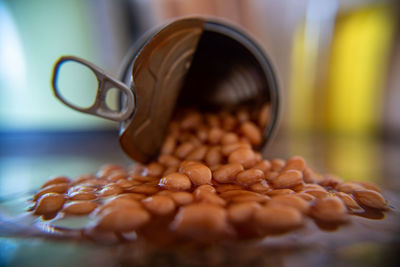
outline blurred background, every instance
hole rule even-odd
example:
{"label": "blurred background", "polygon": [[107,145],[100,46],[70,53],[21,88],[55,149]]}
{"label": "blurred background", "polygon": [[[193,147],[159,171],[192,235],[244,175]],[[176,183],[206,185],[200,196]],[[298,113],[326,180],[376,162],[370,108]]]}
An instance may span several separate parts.
{"label": "blurred background", "polygon": [[[204,15],[216,17],[245,30],[259,43],[273,63],[280,87],[283,101],[281,122],[278,134],[271,145],[263,153],[268,157],[288,157],[296,154],[304,156],[310,165],[323,172],[334,173],[346,180],[365,180],[375,182],[399,196],[400,189],[400,2],[394,0],[146,0],[0,0],[0,215],[21,215],[25,207],[19,210],[7,205],[9,200],[37,189],[49,176],[60,175],[74,176],[95,171],[103,164],[111,162],[127,165],[132,162],[121,150],[118,143],[118,124],[74,111],[61,103],[52,94],[50,80],[54,62],[62,55],[74,55],[89,60],[113,76],[118,77],[123,58],[130,46],[143,34],[150,29],[178,17],[188,15]],[[346,230],[330,236],[334,240],[320,245],[317,257],[311,249],[308,257],[285,255],[281,263],[296,266],[301,262],[306,266],[390,266],[381,263],[395,258],[398,253],[399,237],[374,220],[381,232],[373,228],[359,229],[362,241],[349,248],[341,239],[353,239]],[[84,258],[94,259],[106,266],[112,266],[107,257],[109,251],[95,254],[85,246],[69,243],[0,237],[0,266],[36,266],[45,259],[49,265],[66,266],[81,266]],[[79,77],[79,73],[75,73],[75,78],[66,81],[69,96],[86,105],[93,100],[94,89],[91,78]],[[370,232],[383,233],[385,242],[378,242]],[[396,241],[384,244],[388,238]],[[332,259],[336,259],[337,265],[332,265]],[[320,247],[327,248],[323,255]]]}
{"label": "blurred background", "polygon": [[[125,54],[131,45],[149,29],[178,17],[188,15],[204,15],[217,17],[245,30],[261,45],[273,63],[283,98],[283,114],[277,139],[266,153],[275,157],[285,157],[295,154],[302,154],[323,171],[334,172],[348,179],[370,179],[379,182],[383,172],[389,172],[384,164],[389,161],[395,165],[400,133],[400,51],[399,2],[387,0],[284,0],[280,1],[252,0],[86,0],[37,0],[33,1],[15,0],[0,0],[0,130],[1,150],[0,173],[2,177],[19,175],[23,172],[33,178],[48,176],[66,170],[71,176],[83,171],[93,171],[97,166],[96,156],[108,161],[130,162],[119,150],[117,142],[118,124],[73,111],[55,99],[51,91],[50,79],[54,62],[62,55],[76,55],[92,62],[117,78]],[[93,87],[89,86],[89,80],[69,80],[70,93],[89,103],[93,98]],[[50,162],[39,167],[36,161]],[[80,155],[85,160],[76,160]]]}

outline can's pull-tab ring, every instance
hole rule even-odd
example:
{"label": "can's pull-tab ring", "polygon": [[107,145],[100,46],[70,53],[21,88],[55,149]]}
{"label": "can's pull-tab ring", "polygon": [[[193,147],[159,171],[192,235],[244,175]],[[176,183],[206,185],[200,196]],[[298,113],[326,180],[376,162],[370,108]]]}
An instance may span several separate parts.
{"label": "can's pull-tab ring", "polygon": [[[135,91],[130,89],[126,85],[104,73],[104,71],[86,60],[72,56],[62,56],[56,63],[53,70],[52,81],[53,92],[58,99],[63,103],[73,109],[85,113],[90,114],[115,121],[123,121],[128,119],[133,114],[135,107]],[[97,78],[98,84],[96,96],[94,102],[90,107],[86,108],[79,107],[71,103],[64,98],[60,92],[57,83],[59,71],[63,64],[68,61],[72,61],[83,65],[91,70]],[[108,91],[113,88],[115,88],[123,92],[124,97],[122,98],[121,109],[118,111],[111,110],[106,103],[106,98]]]}

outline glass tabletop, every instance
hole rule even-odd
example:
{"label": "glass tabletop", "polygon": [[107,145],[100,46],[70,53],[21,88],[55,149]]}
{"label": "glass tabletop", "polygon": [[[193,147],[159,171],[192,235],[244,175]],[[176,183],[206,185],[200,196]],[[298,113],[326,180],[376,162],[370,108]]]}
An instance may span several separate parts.
{"label": "glass tabletop", "polygon": [[383,188],[385,197],[389,200],[390,210],[383,218],[373,220],[353,215],[350,223],[335,230],[325,231],[310,221],[303,228],[285,235],[267,237],[261,240],[234,242],[226,242],[204,246],[194,245],[159,247],[141,242],[98,242],[91,240],[81,241],[73,232],[57,234],[52,233],[51,224],[39,224],[25,212],[28,199],[41,184],[51,176],[64,175],[71,177],[82,174],[95,172],[103,163],[118,163],[126,166],[132,163],[119,148],[115,131],[98,133],[40,134],[28,137],[15,135],[1,137],[2,146],[0,157],[0,266],[151,266],[186,266],[190,265],[223,266],[231,265],[274,266],[393,266],[400,246],[400,197],[400,167],[398,161],[400,154],[399,144],[387,141],[364,137],[344,136],[299,135],[294,138],[280,134],[275,141],[264,153],[267,158],[278,157],[286,158],[292,155],[301,155],[305,157],[309,165],[320,171],[337,174],[346,180],[366,180],[375,182]]}

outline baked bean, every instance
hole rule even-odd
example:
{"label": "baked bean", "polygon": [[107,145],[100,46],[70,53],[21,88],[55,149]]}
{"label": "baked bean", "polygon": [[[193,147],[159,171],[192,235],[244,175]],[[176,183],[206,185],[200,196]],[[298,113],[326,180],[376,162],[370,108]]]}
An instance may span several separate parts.
{"label": "baked bean", "polygon": [[271,113],[270,109],[270,105],[269,104],[265,104],[261,109],[258,116],[258,123],[259,125],[262,129],[266,127],[269,122],[270,118],[270,113]]}
{"label": "baked bean", "polygon": [[97,208],[97,206],[99,205],[92,201],[72,201],[74,202],[70,202],[65,205],[64,206],[62,211],[66,214],[73,215],[83,215],[91,213],[91,212]]}
{"label": "baked bean", "polygon": [[147,174],[149,176],[156,177],[161,177],[164,171],[164,166],[159,163],[155,162],[151,162],[153,163],[148,164],[146,168]]}
{"label": "baked bean", "polygon": [[195,112],[193,111],[185,115],[185,116],[182,120],[180,125],[183,130],[190,130],[197,129],[198,126],[202,124],[202,120],[203,120],[202,116],[199,112]]}
{"label": "baked bean", "polygon": [[84,193],[82,192],[89,193],[94,193],[97,189],[98,188],[89,186],[81,185],[75,185],[77,186],[73,186],[68,189],[67,194],[69,195],[76,192],[79,192]]}
{"label": "baked bean", "polygon": [[279,172],[273,171],[269,171],[271,172],[267,172],[265,175],[265,179],[269,182],[271,183],[273,182],[275,178],[279,176]]}
{"label": "baked bean", "polygon": [[76,177],[72,182],[71,180],[72,185],[78,185],[88,180],[96,178],[96,176],[92,174],[83,174],[85,175],[80,175]]}
{"label": "baked bean", "polygon": [[171,229],[176,231],[178,234],[192,237],[197,239],[208,238],[212,237],[215,235],[224,235],[228,230],[230,228],[227,219],[227,213],[224,208],[219,206],[206,203],[197,203],[185,206],[180,209],[171,225]]}
{"label": "baked bean", "polygon": [[211,182],[212,176],[211,170],[205,165],[200,163],[194,163],[196,164],[191,164],[185,168],[184,167],[183,173],[187,175],[190,179],[193,184],[197,185],[208,184]]}
{"label": "baked bean", "polygon": [[260,196],[260,194],[250,191],[243,189],[237,189],[235,190],[231,190],[223,192],[220,193],[220,196],[225,199],[229,200],[236,197],[249,196]]}
{"label": "baked bean", "polygon": [[322,221],[330,223],[338,223],[345,222],[348,218],[346,206],[340,198],[333,196],[334,197],[328,197],[317,199],[315,204],[311,210],[311,215],[315,218]]}
{"label": "baked bean", "polygon": [[161,154],[170,155],[174,152],[176,145],[176,140],[174,136],[170,135],[166,137],[160,151]]}
{"label": "baked bean", "polygon": [[222,198],[216,195],[216,194],[206,190],[197,190],[195,194],[195,199],[200,202],[208,203],[216,205],[224,206],[226,205],[226,201]]}
{"label": "baked bean", "polygon": [[248,139],[253,146],[259,146],[262,142],[263,137],[259,129],[254,123],[250,121],[247,121],[243,123],[240,128],[241,133]]}
{"label": "baked bean", "polygon": [[177,138],[177,143],[181,144],[187,142],[192,142],[190,141],[194,139],[192,138],[196,138],[192,133],[182,132],[184,133],[180,133],[180,134]]}
{"label": "baked bean", "polygon": [[303,178],[306,183],[317,183],[321,181],[322,177],[313,170],[310,168],[306,167],[303,171]]}
{"label": "baked bean", "polygon": [[271,168],[271,163],[267,160],[261,160],[261,161],[254,165],[253,168],[258,169],[264,172],[264,174],[267,174]]}
{"label": "baked bean", "polygon": [[270,161],[271,165],[271,171],[281,171],[284,166],[285,166],[286,162],[284,160],[280,159],[276,159],[278,158],[274,159],[273,159]]}
{"label": "baked bean", "polygon": [[279,195],[272,198],[271,199],[268,203],[268,205],[281,205],[293,207],[295,208],[304,214],[308,213],[308,212],[310,208],[310,204],[305,200],[299,196],[295,194],[288,194],[286,195]]}
{"label": "baked bean", "polygon": [[158,191],[155,195],[166,196],[170,196],[172,192],[173,192],[175,191],[165,190],[160,190],[162,191]]}
{"label": "baked bean", "polygon": [[154,177],[150,176],[133,176],[129,178],[129,182],[130,181],[134,183],[136,183],[136,185],[138,185],[152,181],[156,180],[155,179]]}
{"label": "baked bean", "polygon": [[196,136],[201,142],[205,143],[208,137],[208,129],[205,127],[199,127],[199,129],[197,131]]}
{"label": "baked bean", "polygon": [[250,120],[250,115],[247,109],[242,108],[241,110],[240,108],[236,114],[238,121],[242,123],[247,121]]}
{"label": "baked bean", "polygon": [[194,192],[195,195],[197,191],[201,191],[202,190],[207,191],[212,193],[216,193],[216,191],[215,187],[207,184],[203,184],[205,185],[201,185],[196,188]]}
{"label": "baked bean", "polygon": [[318,199],[324,198],[330,196],[330,194],[324,189],[325,190],[315,189],[308,189],[303,192],[311,195]]}
{"label": "baked bean", "polygon": [[302,198],[303,199],[309,202],[311,202],[315,200],[316,199],[315,196],[312,195],[307,193],[301,192],[300,193],[296,193],[295,195]]}
{"label": "baked bean", "polygon": [[205,161],[209,166],[212,165],[220,164],[222,160],[222,156],[220,151],[220,147],[216,146],[212,147],[210,147],[207,152],[205,156]]}
{"label": "baked bean", "polygon": [[174,173],[178,171],[178,166],[170,166],[172,167],[167,167],[164,172],[163,175],[164,176],[166,176],[172,173]]}
{"label": "baked bean", "polygon": [[326,191],[326,189],[318,184],[301,184],[301,190],[310,190],[308,189],[319,190]]}
{"label": "baked bean", "polygon": [[181,159],[184,159],[195,147],[192,142],[184,142],[177,147],[175,152],[175,156]]}
{"label": "baked bean", "polygon": [[103,178],[107,178],[111,173],[115,171],[119,171],[124,169],[121,165],[115,164],[106,164],[102,166],[101,166],[97,174],[98,177]]}
{"label": "baked bean", "polygon": [[128,171],[128,175],[132,177],[133,176],[145,176],[147,173],[146,167],[142,164],[137,163],[133,164],[132,165]]}
{"label": "baked bean", "polygon": [[254,218],[257,224],[262,230],[271,231],[284,231],[296,228],[303,224],[304,219],[300,211],[295,208],[288,206],[270,205],[267,205],[255,211]]}
{"label": "baked bean", "polygon": [[363,190],[364,188],[359,184],[351,182],[344,182],[346,183],[342,183],[338,185],[337,185],[336,189],[341,192],[348,193],[353,193],[355,191],[359,190]]}
{"label": "baked bean", "polygon": [[366,206],[372,208],[384,210],[387,209],[387,205],[386,201],[380,193],[373,190],[360,190],[353,192],[353,194],[357,201]]}
{"label": "baked bean", "polygon": [[233,144],[238,142],[239,140],[238,136],[237,135],[237,134],[230,132],[226,133],[225,132],[221,139],[221,144],[224,145]]}
{"label": "baked bean", "polygon": [[229,155],[228,160],[229,163],[238,163],[242,164],[244,168],[249,168],[255,165],[256,161],[255,154],[253,150],[245,148],[239,148],[234,151]]}
{"label": "baked bean", "polygon": [[95,194],[92,192],[82,192],[76,191],[78,192],[73,192],[69,194],[69,200],[93,200],[97,198]]}
{"label": "baked bean", "polygon": [[259,182],[264,179],[264,172],[258,169],[252,168],[253,169],[249,169],[239,172],[236,176],[236,181],[244,185],[249,186],[258,182]]}
{"label": "baked bean", "polygon": [[114,199],[119,199],[136,200],[140,200],[146,197],[146,195],[137,193],[125,193],[117,195]]}
{"label": "baked bean", "polygon": [[114,182],[115,182],[121,179],[125,179],[129,176],[128,175],[125,171],[118,170],[113,172],[107,177],[107,181]]}
{"label": "baked bean", "polygon": [[40,191],[35,194],[34,199],[35,201],[43,195],[49,193],[58,193],[62,194],[66,192],[67,192],[68,188],[69,188],[69,184],[65,183],[60,183],[56,184],[52,184],[46,187],[41,189]]}
{"label": "baked bean", "polygon": [[182,161],[180,165],[178,170],[180,171],[178,172],[184,173],[187,167],[189,167],[189,166],[194,164],[198,164],[201,162],[196,161],[184,160],[186,161]]}
{"label": "baked bean", "polygon": [[150,221],[150,217],[149,213],[145,210],[141,208],[137,207],[114,207],[106,210],[102,213],[97,223],[96,228],[100,230],[106,231],[121,232],[128,232],[136,230],[144,225]]}
{"label": "baked bean", "polygon": [[262,161],[262,159],[263,161],[262,156],[260,152],[255,152],[255,160],[256,164]]}
{"label": "baked bean", "polygon": [[273,180],[272,183],[275,188],[283,189],[284,188],[291,188],[302,183],[303,182],[302,173],[302,172],[295,170],[286,170],[288,171],[284,171]]}
{"label": "baked bean", "polygon": [[306,183],[301,183],[297,185],[290,188],[296,192],[301,192],[305,190],[304,188],[305,184]]}
{"label": "baked bean", "polygon": [[203,143],[197,136],[196,136],[192,134],[192,136],[191,134],[186,142],[190,142],[193,146],[193,148],[196,148],[204,144]]}
{"label": "baked bean", "polygon": [[237,203],[230,205],[228,209],[227,210],[229,220],[233,223],[238,224],[247,222],[251,220],[253,216],[253,215],[256,211],[257,210],[261,208],[261,205],[257,202],[244,202],[242,203]]}
{"label": "baked bean", "polygon": [[175,203],[170,197],[166,196],[163,196],[157,195],[155,196],[149,197],[142,200],[143,206],[150,212],[155,215],[164,216],[172,213],[175,209]]}
{"label": "baked bean", "polygon": [[238,123],[236,118],[232,115],[228,114],[225,114],[222,119],[222,128],[226,131],[233,131]]}
{"label": "baked bean", "polygon": [[121,197],[117,196],[104,204],[100,206],[95,210],[95,214],[97,215],[102,213],[106,210],[110,208],[127,208],[125,209],[132,208],[136,208],[141,207],[141,204],[137,200],[125,197]]}
{"label": "baked bean", "polygon": [[194,149],[187,155],[186,160],[195,161],[200,161],[204,159],[206,154],[208,150],[208,147],[204,145],[202,145]]}
{"label": "baked bean", "polygon": [[243,166],[239,163],[232,163],[224,165],[223,165],[215,171],[213,173],[213,177],[217,182],[222,183],[228,183],[234,180],[239,172],[243,171],[244,170]]}
{"label": "baked bean", "polygon": [[187,192],[174,192],[169,195],[172,199],[174,202],[175,200],[176,205],[181,206],[187,205],[193,202],[194,200],[194,198],[192,194]]}
{"label": "baked bean", "polygon": [[48,193],[41,195],[39,199],[37,200],[37,204],[35,208],[34,209],[34,214],[39,215],[44,215],[52,213],[57,212],[62,208],[66,200],[65,196],[57,193]]}
{"label": "baked bean", "polygon": [[306,163],[303,157],[298,156],[294,156],[290,158],[289,158],[284,167],[283,166],[283,170],[297,170],[301,172],[305,169],[306,165]]}
{"label": "baked bean", "polygon": [[360,206],[351,195],[343,192],[336,192],[335,195],[341,199],[344,203],[348,209],[353,210],[362,210],[362,208]]}
{"label": "baked bean", "polygon": [[338,177],[331,175],[327,175],[320,180],[319,184],[322,186],[326,187],[330,187],[334,188],[338,186],[339,184],[343,183],[343,180]]}
{"label": "baked bean", "polygon": [[221,125],[220,126],[220,121],[218,116],[214,114],[206,114],[205,118],[207,123],[209,127],[220,127]]}
{"label": "baked bean", "polygon": [[163,154],[158,157],[158,162],[167,167],[172,167],[179,166],[180,162],[181,161],[177,158],[171,155],[165,154]]}
{"label": "baked bean", "polygon": [[51,185],[58,184],[68,184],[70,183],[70,179],[64,176],[59,176],[55,177],[49,180],[43,184],[41,188],[44,188]]}
{"label": "baked bean", "polygon": [[213,172],[220,168],[222,165],[223,164],[214,164],[216,165],[209,166],[210,170]]}
{"label": "baked bean", "polygon": [[207,139],[210,144],[215,145],[219,144],[224,134],[224,131],[221,129],[217,127],[214,127],[210,129],[208,133],[208,137]]}
{"label": "baked bean", "polygon": [[219,193],[221,193],[234,190],[238,190],[242,189],[242,186],[235,184],[219,184],[221,185],[216,185],[216,186],[215,190]]}
{"label": "baked bean", "polygon": [[375,184],[371,182],[367,181],[356,181],[358,182],[354,182],[360,185],[366,189],[375,191],[379,193],[381,193],[381,189]]}
{"label": "baked bean", "polygon": [[250,145],[245,143],[239,142],[236,143],[228,144],[222,146],[221,151],[224,156],[228,156],[234,151],[240,148],[246,148],[250,149],[251,147]]}
{"label": "baked bean", "polygon": [[102,178],[98,179],[100,178],[96,178],[94,179],[86,180],[85,182],[80,185],[83,185],[88,186],[99,187],[109,184],[109,183],[110,182],[105,179]]}
{"label": "baked bean", "polygon": [[98,195],[101,197],[106,197],[119,194],[123,191],[120,186],[119,186],[115,184],[110,184],[108,185],[99,191]]}
{"label": "baked bean", "polygon": [[238,195],[240,196],[233,197],[229,200],[232,202],[240,203],[245,202],[251,202],[266,203],[271,198],[265,195]]}
{"label": "baked bean", "polygon": [[[155,185],[148,184],[144,184],[142,185],[138,185],[133,187],[128,190],[129,192],[134,193],[148,195],[154,194],[158,192],[159,190],[159,188]],[[159,181],[153,181],[156,183]]]}
{"label": "baked bean", "polygon": [[283,195],[290,194],[294,194],[295,192],[293,190],[289,189],[276,189],[272,190],[266,193],[268,195],[272,197],[272,196]]}
{"label": "baked bean", "polygon": [[126,179],[122,179],[118,180],[115,184],[117,184],[120,188],[125,189],[129,188],[133,186],[137,185],[137,184],[131,181],[125,180]]}
{"label": "baked bean", "polygon": [[271,189],[267,182],[264,180],[261,181],[254,184],[249,187],[250,190],[255,192],[264,194],[270,191],[271,191]]}
{"label": "baked bean", "polygon": [[190,189],[192,185],[190,180],[189,177],[183,174],[179,173],[172,173],[159,180],[159,186],[163,187],[169,190],[177,191],[188,190]]}
{"label": "baked bean", "polygon": [[239,143],[246,144],[250,146],[251,149],[251,144],[249,139],[247,137],[243,136],[242,135],[239,139]]}

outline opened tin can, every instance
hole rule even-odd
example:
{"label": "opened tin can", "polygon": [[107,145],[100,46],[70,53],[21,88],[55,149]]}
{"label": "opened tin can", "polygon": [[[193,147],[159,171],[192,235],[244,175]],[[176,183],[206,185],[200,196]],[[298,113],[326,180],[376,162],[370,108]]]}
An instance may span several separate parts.
{"label": "opened tin can", "polygon": [[[206,110],[229,108],[242,105],[260,106],[269,101],[271,109],[270,121],[264,132],[263,148],[270,142],[277,127],[279,112],[279,92],[276,78],[270,61],[259,47],[242,31],[223,22],[200,18],[187,18],[177,20],[149,32],[138,41],[127,54],[120,80],[113,78],[89,62],[73,56],[64,56],[58,60],[54,68],[52,83],[55,96],[68,106],[76,110],[120,122],[119,141],[123,150],[133,159],[144,163],[156,156],[162,144],[171,117],[176,107],[188,106]],[[93,105],[88,108],[81,108],[69,102],[60,94],[57,82],[59,70],[63,63],[68,61],[75,61],[89,68],[95,74],[98,81],[97,95]],[[117,88],[121,93],[119,111],[113,111],[105,104],[107,92],[112,88]]]}

